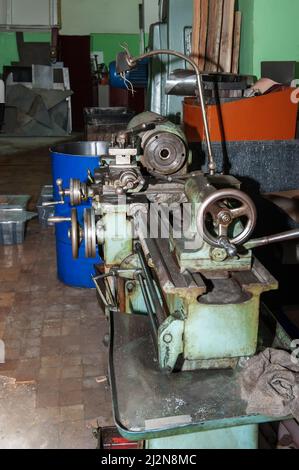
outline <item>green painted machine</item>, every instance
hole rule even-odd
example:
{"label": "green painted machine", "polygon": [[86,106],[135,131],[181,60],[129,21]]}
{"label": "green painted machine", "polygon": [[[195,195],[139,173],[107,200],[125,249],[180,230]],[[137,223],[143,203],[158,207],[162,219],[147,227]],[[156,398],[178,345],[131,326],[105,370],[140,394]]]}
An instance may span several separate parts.
{"label": "green painted machine", "polygon": [[[209,174],[188,171],[190,152],[182,130],[157,114],[145,113],[134,119],[126,131],[116,135],[102,164],[89,178],[88,185],[72,179],[70,189],[64,189],[74,207],[91,198],[93,208],[85,210],[84,226],[78,226],[76,207],[72,209],[70,233],[74,257],[78,256],[79,246],[84,237],[86,257],[95,258],[97,245],[102,251],[105,266],[98,266],[98,274],[94,279],[100,305],[110,324],[110,380],[116,425],[123,436],[132,440],[146,440],[146,448],[257,448],[257,423],[275,420],[271,417],[246,415],[246,404],[241,396],[239,380],[244,362],[266,346],[290,348],[290,341],[281,328],[261,304],[261,294],[278,288],[277,282],[251,252],[256,247],[299,237],[298,230],[259,239],[252,239],[257,217],[255,205],[248,195],[242,191],[240,182],[234,176],[217,174],[211,147],[209,145]],[[125,51],[118,59],[118,68],[125,71],[137,62]],[[203,114],[206,119],[200,74],[197,70],[199,96],[203,105]],[[158,51],[157,53],[179,55],[171,51]],[[209,129],[205,118],[207,138]]]}
{"label": "green painted machine", "polygon": [[[74,206],[91,197],[93,208],[85,210],[84,227],[78,225],[75,207],[72,211],[70,235],[75,258],[80,244],[84,237],[87,257],[95,257],[97,244],[102,249],[105,262],[94,279],[100,304],[110,322],[111,332],[110,342],[111,354],[110,372],[113,391],[116,421],[121,432],[127,437],[145,439],[148,447],[165,446],[165,441],[174,446],[214,446],[255,447],[257,433],[255,423],[271,418],[247,417],[238,392],[237,379],[242,361],[255,354],[261,346],[260,327],[261,293],[278,288],[275,280],[251,253],[256,246],[299,236],[298,231],[258,240],[250,239],[255,227],[257,214],[253,202],[240,188],[240,182],[231,176],[188,173],[189,150],[182,133],[156,115],[145,114],[126,132],[117,135],[106,162],[91,176],[89,185],[73,180],[69,191]],[[221,413],[215,426],[215,441],[211,428],[208,433],[197,431],[202,418],[197,417],[195,426],[192,411],[180,415],[180,409],[187,407],[204,408],[204,423],[210,425],[210,413]],[[211,398],[219,386],[227,403],[211,406]],[[141,413],[141,424],[135,425],[136,414]],[[140,392],[143,398],[136,408]],[[164,164],[169,158],[171,162],[169,168]],[[154,402],[151,393],[160,397]],[[204,389],[207,397],[201,398]],[[171,405],[165,410],[168,399]],[[150,413],[144,420],[146,410]]]}

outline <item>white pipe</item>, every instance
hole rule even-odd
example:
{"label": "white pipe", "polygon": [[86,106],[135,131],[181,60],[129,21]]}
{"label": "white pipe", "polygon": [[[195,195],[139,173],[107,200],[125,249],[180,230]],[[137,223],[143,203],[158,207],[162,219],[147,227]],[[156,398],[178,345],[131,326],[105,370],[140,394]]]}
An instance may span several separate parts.
{"label": "white pipe", "polygon": [[5,102],[5,88],[4,81],[0,79],[0,104],[4,104]]}

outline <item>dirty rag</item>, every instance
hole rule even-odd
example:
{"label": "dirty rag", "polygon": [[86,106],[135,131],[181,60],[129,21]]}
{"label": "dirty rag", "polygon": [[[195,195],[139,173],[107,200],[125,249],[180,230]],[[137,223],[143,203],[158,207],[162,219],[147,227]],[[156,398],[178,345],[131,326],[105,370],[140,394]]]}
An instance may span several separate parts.
{"label": "dirty rag", "polygon": [[295,419],[299,420],[299,362],[286,351],[269,348],[249,360],[245,365],[240,377],[241,391],[242,398],[248,402],[247,410],[247,414],[259,414],[271,417],[285,417],[293,414]]}

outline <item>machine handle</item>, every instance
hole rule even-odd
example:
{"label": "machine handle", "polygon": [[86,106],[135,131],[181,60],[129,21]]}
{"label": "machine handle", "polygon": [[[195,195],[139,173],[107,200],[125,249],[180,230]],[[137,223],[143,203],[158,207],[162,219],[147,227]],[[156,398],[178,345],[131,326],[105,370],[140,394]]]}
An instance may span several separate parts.
{"label": "machine handle", "polygon": [[56,184],[58,188],[58,192],[61,199],[60,204],[64,204],[65,203],[64,198],[66,196],[70,196],[70,189],[63,189],[63,182],[62,178],[58,178],[56,181]]}
{"label": "machine handle", "polygon": [[143,123],[135,127],[131,128],[118,132],[118,133],[116,137],[116,141],[121,145],[123,145],[129,135],[134,136],[141,134],[139,133],[144,133],[148,131],[153,130],[157,127],[155,122],[150,122],[148,123]]}
{"label": "machine handle", "polygon": [[244,244],[244,248],[248,250],[263,246],[266,246],[270,244],[282,242],[292,240],[299,238],[299,229],[295,229],[293,230],[277,234],[256,239],[253,239]]}
{"label": "machine handle", "polygon": [[52,207],[50,206],[60,205],[64,204],[64,201],[53,201],[51,202],[44,202],[42,203],[42,207]]}
{"label": "machine handle", "polygon": [[67,222],[71,222],[71,218],[67,217],[57,216],[53,216],[48,218],[48,223],[53,223],[55,224]]}
{"label": "machine handle", "polygon": [[156,123],[154,122],[150,122],[148,123],[144,123],[133,128],[131,128],[125,131],[126,133],[134,135],[137,135],[143,132],[148,132],[146,131],[154,130],[156,127]]}

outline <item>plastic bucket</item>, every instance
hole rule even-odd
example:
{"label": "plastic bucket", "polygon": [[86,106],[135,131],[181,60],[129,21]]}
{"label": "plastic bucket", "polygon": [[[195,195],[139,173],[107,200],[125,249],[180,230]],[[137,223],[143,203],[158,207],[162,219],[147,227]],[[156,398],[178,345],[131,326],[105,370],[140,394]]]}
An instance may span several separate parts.
{"label": "plastic bucket", "polygon": [[[92,172],[100,165],[101,157],[107,155],[109,142],[79,142],[59,145],[51,150],[52,164],[52,170],[54,189],[54,201],[59,201],[60,199],[56,182],[59,177],[63,180],[63,188],[70,188],[70,178],[78,179],[82,182],[87,182],[88,169]],[[71,242],[67,235],[71,225],[70,222],[64,222],[56,225],[55,229],[56,237],[57,271],[59,280],[66,284],[74,287],[89,288],[95,288],[91,277],[95,272],[94,265],[102,263],[102,258],[98,255],[93,259],[89,259],[85,257],[85,247],[84,240],[81,244],[78,259],[73,259],[72,254]],[[65,198],[65,205],[55,205],[55,216],[70,217],[72,208],[69,201],[69,198]],[[83,226],[83,217],[85,208],[91,207],[91,200],[89,202],[77,207],[78,219],[81,226]]]}

